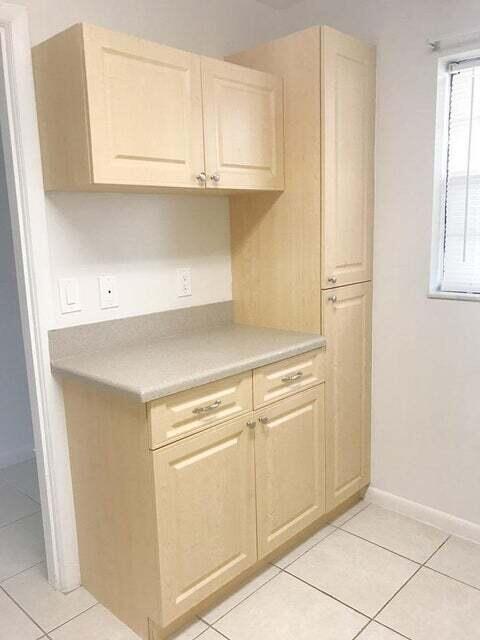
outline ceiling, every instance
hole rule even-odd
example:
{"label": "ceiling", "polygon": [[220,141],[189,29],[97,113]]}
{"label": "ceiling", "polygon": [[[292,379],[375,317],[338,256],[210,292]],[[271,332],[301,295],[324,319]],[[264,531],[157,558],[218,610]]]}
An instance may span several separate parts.
{"label": "ceiling", "polygon": [[286,9],[302,1],[303,0],[256,0],[275,9],[279,10]]}

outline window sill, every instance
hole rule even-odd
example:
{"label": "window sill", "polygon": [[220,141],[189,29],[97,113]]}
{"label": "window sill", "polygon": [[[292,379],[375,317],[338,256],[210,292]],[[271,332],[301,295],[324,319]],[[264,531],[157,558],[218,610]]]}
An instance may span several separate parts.
{"label": "window sill", "polygon": [[480,302],[480,294],[467,293],[453,292],[448,292],[436,290],[432,290],[428,292],[428,297],[434,299],[443,299],[450,300],[467,301],[471,301]]}

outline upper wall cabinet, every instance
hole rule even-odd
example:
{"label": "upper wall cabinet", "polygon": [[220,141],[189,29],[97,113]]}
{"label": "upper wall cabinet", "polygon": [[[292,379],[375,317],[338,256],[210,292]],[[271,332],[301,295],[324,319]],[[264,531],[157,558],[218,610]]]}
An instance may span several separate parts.
{"label": "upper wall cabinet", "polygon": [[[94,26],[79,24],[35,47],[33,54],[45,186],[46,190],[161,190],[175,188],[194,190],[219,189],[283,189],[283,98],[281,81],[267,74],[260,73]],[[202,93],[202,66],[205,86]]]}
{"label": "upper wall cabinet", "polygon": [[205,155],[208,180],[218,188],[283,189],[283,98],[282,81],[278,77],[215,59],[202,58],[205,136]]}

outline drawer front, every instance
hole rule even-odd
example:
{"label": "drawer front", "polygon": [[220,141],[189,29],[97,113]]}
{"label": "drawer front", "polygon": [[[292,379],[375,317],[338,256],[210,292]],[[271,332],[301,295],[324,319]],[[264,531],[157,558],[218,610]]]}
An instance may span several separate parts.
{"label": "drawer front", "polygon": [[252,373],[250,372],[227,378],[166,397],[150,403],[148,409],[151,438],[151,448],[155,449],[199,431],[252,410]]}
{"label": "drawer front", "polygon": [[325,381],[326,363],[326,350],[319,349],[256,369],[253,373],[254,405],[256,409]]}

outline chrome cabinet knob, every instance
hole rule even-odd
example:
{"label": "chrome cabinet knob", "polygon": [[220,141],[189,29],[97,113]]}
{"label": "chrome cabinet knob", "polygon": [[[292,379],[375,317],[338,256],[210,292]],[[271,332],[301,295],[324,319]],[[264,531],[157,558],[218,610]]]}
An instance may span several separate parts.
{"label": "chrome cabinet knob", "polygon": [[335,303],[337,300],[337,296],[335,295],[331,295],[333,296],[329,296],[328,299],[330,302]]}
{"label": "chrome cabinet knob", "polygon": [[254,420],[249,420],[251,421],[247,421],[246,425],[248,425],[246,426],[252,429],[255,428],[256,424],[256,421]]}
{"label": "chrome cabinet knob", "polygon": [[221,178],[220,174],[219,173],[215,173],[210,176],[210,180],[216,183],[219,183]]}
{"label": "chrome cabinet knob", "polygon": [[202,184],[205,184],[207,180],[207,176],[205,172],[200,172],[196,177],[197,181]]}
{"label": "chrome cabinet knob", "polygon": [[333,283],[331,284],[335,284],[337,282],[337,278],[335,276],[331,276],[329,277],[328,278],[328,282]]}

